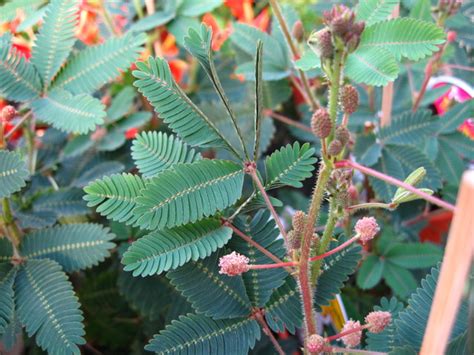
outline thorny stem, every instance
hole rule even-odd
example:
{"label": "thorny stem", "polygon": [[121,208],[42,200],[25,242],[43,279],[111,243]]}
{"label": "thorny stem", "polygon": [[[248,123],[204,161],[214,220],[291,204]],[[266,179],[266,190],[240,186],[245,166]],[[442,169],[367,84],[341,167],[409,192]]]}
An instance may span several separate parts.
{"label": "thorny stem", "polygon": [[281,114],[275,112],[271,110],[266,110],[264,111],[265,115],[266,115],[286,124],[293,126],[306,132],[313,133],[311,127],[308,126],[302,123],[289,118]]}
{"label": "thorny stem", "polygon": [[285,355],[285,353],[276,339],[273,334],[266,321],[263,317],[260,311],[259,311],[255,313],[255,318],[259,323],[262,327],[263,331],[269,338],[278,354],[281,355]]}
{"label": "thorny stem", "polygon": [[29,112],[25,114],[15,126],[6,134],[4,138],[7,139],[8,139],[14,134],[17,129],[21,127],[21,126],[27,119],[31,117],[31,111],[29,111]]}
{"label": "thorny stem", "polygon": [[362,325],[358,327],[352,329],[346,330],[348,331],[341,332],[332,336],[326,337],[326,339],[328,342],[339,339],[347,335],[355,333],[363,330],[369,327],[369,326],[367,323],[366,325]]}
{"label": "thorny stem", "polygon": [[255,184],[262,195],[266,204],[274,219],[284,239],[286,244],[288,245],[288,240],[286,231],[282,223],[280,218],[276,212],[270,200],[268,195],[257,174],[255,166],[255,163],[247,163],[247,172],[252,178]]}
{"label": "thorny stem", "polygon": [[347,211],[351,213],[355,212],[357,210],[361,209],[380,208],[392,210],[396,208],[396,204],[389,203],[369,202],[367,203],[363,203],[350,206],[346,208]]}
{"label": "thorny stem", "polygon": [[[337,211],[337,207],[334,202],[332,198],[331,198],[329,206],[329,215],[323,234],[317,247],[317,256],[325,253],[329,245],[332,238],[335,226],[338,219]],[[311,281],[313,286],[316,285],[322,263],[321,258],[317,262],[312,265],[311,272]]]}
{"label": "thorny stem", "polygon": [[332,131],[330,135],[327,140],[331,142],[334,136],[336,125],[339,95],[341,78],[342,74],[343,58],[343,53],[338,51],[335,55],[334,60],[332,73],[333,73],[330,84],[330,90],[328,108],[329,113],[332,123]]}
{"label": "thorny stem", "polygon": [[411,185],[390,176],[372,169],[364,166],[352,161],[348,160],[344,160],[336,162],[336,168],[351,167],[367,175],[369,175],[384,181],[388,183],[402,188],[413,193],[430,202],[438,206],[443,208],[454,212],[456,208],[455,206],[449,203],[434,196],[428,194],[416,188]]}
{"label": "thorny stem", "polygon": [[[291,35],[290,30],[287,23],[282,14],[281,9],[279,5],[277,0],[269,0],[273,12],[279,23],[283,33],[289,46],[293,56],[296,59],[300,57],[299,51]],[[319,107],[315,98],[311,90],[308,79],[306,75],[302,70],[298,70],[298,73],[301,79],[304,89],[309,100],[311,106],[314,111]]]}

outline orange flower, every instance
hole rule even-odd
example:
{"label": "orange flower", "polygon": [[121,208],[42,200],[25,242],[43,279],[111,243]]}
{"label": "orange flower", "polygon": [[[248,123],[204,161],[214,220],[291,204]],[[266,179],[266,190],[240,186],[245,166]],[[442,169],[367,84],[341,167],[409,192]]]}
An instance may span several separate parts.
{"label": "orange flower", "polygon": [[202,22],[211,27],[212,31],[212,50],[218,51],[231,34],[230,22],[225,28],[221,28],[212,14],[207,13],[202,17]]}
{"label": "orange flower", "polygon": [[252,5],[254,0],[226,0],[224,4],[231,10],[232,15],[240,21],[247,23],[249,23],[254,19],[254,14]]}
{"label": "orange flower", "polygon": [[79,23],[76,30],[76,37],[87,45],[97,44],[103,41],[100,35],[98,23],[98,12],[100,9],[100,2],[96,0],[82,0],[80,5],[79,16]]}
{"label": "orange flower", "polygon": [[472,118],[468,118],[470,119],[465,120],[463,124],[459,127],[459,130],[465,135],[472,140],[474,140],[474,121]]}

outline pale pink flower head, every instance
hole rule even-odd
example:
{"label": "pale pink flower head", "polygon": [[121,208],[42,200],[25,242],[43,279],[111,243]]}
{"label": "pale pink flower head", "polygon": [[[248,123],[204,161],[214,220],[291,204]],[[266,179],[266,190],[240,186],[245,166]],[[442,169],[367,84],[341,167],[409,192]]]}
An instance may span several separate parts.
{"label": "pale pink flower head", "polygon": [[374,312],[370,312],[365,318],[365,321],[368,326],[368,330],[373,333],[378,333],[382,332],[385,328],[391,321],[391,313],[386,311],[372,311]]}
{"label": "pale pink flower head", "polygon": [[[362,330],[358,330],[360,331],[355,331],[351,333],[341,337],[342,342],[349,348],[355,347],[360,344],[362,335]],[[341,332],[343,333],[344,332],[353,330],[361,327],[361,325],[359,321],[348,320],[345,324]]]}
{"label": "pale pink flower head", "polygon": [[364,217],[360,219],[356,223],[355,227],[355,231],[360,237],[361,242],[364,244],[373,239],[380,229],[378,224],[375,218],[373,217]]}
{"label": "pale pink flower head", "polygon": [[313,334],[308,337],[307,342],[307,348],[310,353],[319,353],[323,351],[326,344],[326,343],[325,339],[321,336],[317,334]]}
{"label": "pale pink flower head", "polygon": [[230,254],[228,254],[220,258],[219,263],[220,269],[219,273],[224,274],[230,276],[236,276],[241,274],[244,272],[248,271],[249,258],[234,251]]}

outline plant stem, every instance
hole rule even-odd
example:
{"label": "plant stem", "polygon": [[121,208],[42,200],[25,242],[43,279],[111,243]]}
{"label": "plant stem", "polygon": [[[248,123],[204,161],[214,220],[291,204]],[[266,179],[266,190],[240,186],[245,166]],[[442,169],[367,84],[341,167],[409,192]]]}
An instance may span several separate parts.
{"label": "plant stem", "polygon": [[[329,245],[332,238],[335,226],[338,219],[337,211],[337,207],[334,202],[332,198],[331,198],[329,206],[329,217],[325,227],[325,229],[319,243],[317,250],[317,256],[325,253]],[[315,286],[319,275],[322,264],[321,257],[317,262],[312,265],[311,272],[311,282],[313,286]]]}
{"label": "plant stem", "polygon": [[362,172],[363,173],[374,177],[384,181],[388,183],[402,188],[413,193],[430,202],[438,206],[451,211],[455,211],[456,207],[453,205],[434,196],[428,194],[416,188],[411,185],[390,176],[372,169],[364,166],[352,161],[348,160],[344,160],[342,161],[336,162],[336,168],[351,167]]}
{"label": "plant stem", "polygon": [[256,172],[256,169],[253,165],[249,170],[248,174],[249,173],[258,189],[262,195],[266,204],[274,219],[280,231],[280,232],[284,239],[286,244],[288,245],[288,240],[286,231],[282,223],[280,218],[276,212],[263,185],[262,184]]}
{"label": "plant stem", "polygon": [[34,119],[31,119],[25,126],[23,130],[24,136],[25,136],[28,150],[28,168],[29,172],[33,175],[35,171],[36,167],[36,159],[37,153],[35,141],[35,132],[36,132]]}
{"label": "plant stem", "polygon": [[313,133],[311,127],[308,126],[302,123],[275,112],[271,110],[265,110],[264,114],[286,124],[293,126],[306,132]]}
{"label": "plant stem", "polygon": [[251,245],[260,251],[265,255],[276,263],[283,263],[283,261],[259,244],[249,236],[244,233],[241,231],[231,223],[227,221],[224,221],[223,225],[232,229],[233,232]]}
{"label": "plant stem", "polygon": [[390,203],[369,202],[367,202],[369,203],[363,203],[350,206],[346,208],[346,210],[352,213],[357,210],[361,209],[380,208],[392,210],[392,209],[396,208]]}
{"label": "plant stem", "polygon": [[344,336],[358,332],[368,328],[369,325],[367,324],[356,328],[350,329],[346,331],[336,334],[332,336],[326,337],[326,339],[328,342],[342,338]]}
{"label": "plant stem", "polygon": [[271,330],[262,315],[261,312],[257,312],[255,315],[256,320],[259,322],[262,327],[263,331],[269,338],[278,354],[281,355],[285,355],[285,353],[276,339],[273,334]]}
{"label": "plant stem", "polygon": [[318,177],[313,194],[304,231],[302,238],[300,257],[299,282],[302,300],[307,334],[316,334],[316,326],[314,318],[313,304],[311,288],[309,277],[309,258],[311,247],[311,242],[314,230],[314,227],[317,221],[327,183],[329,179],[332,167],[322,163]]}
{"label": "plant stem", "polygon": [[[282,14],[281,9],[277,0],[269,0],[269,2],[274,14],[278,21],[291,51],[294,58],[297,59],[300,57],[299,51],[292,37],[289,29],[285,19]],[[306,74],[301,70],[297,70],[300,77],[305,91],[310,103],[312,109],[315,110],[319,107],[315,98],[311,90]]]}
{"label": "plant stem", "polygon": [[144,13],[141,5],[141,1],[139,0],[133,0],[133,5],[134,3],[135,10],[137,14],[140,19],[144,17]]}
{"label": "plant stem", "polygon": [[342,74],[342,67],[343,53],[337,51],[334,58],[333,69],[333,75],[331,79],[330,85],[330,89],[328,107],[329,114],[332,122],[332,128],[331,133],[327,140],[328,142],[332,141],[336,127],[336,122],[337,116],[339,95],[341,78]]}
{"label": "plant stem", "polygon": [[387,355],[387,353],[381,352],[372,351],[357,349],[348,349],[340,347],[331,347],[324,351],[338,353],[361,354],[374,355]]}
{"label": "plant stem", "polygon": [[16,223],[14,218],[8,198],[2,198],[2,221],[5,226],[6,231],[10,240],[12,244],[15,248],[19,246],[21,239],[21,232]]}
{"label": "plant stem", "polygon": [[4,138],[7,139],[9,139],[20,126],[30,117],[31,117],[31,111],[29,111],[29,112],[25,114],[15,126],[6,134]]}

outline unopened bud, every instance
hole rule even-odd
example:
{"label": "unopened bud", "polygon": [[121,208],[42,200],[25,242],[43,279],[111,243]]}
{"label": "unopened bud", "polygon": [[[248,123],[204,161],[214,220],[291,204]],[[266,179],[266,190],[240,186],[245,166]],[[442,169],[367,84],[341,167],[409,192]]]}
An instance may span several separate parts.
{"label": "unopened bud", "polygon": [[308,44],[313,51],[323,59],[328,59],[333,57],[334,51],[334,47],[332,41],[332,35],[329,29],[326,28],[314,33],[310,36],[308,40]]}
{"label": "unopened bud", "polygon": [[317,334],[313,334],[308,337],[306,342],[308,351],[311,353],[322,353],[326,344],[326,340],[321,336]]}
{"label": "unopened bud", "polygon": [[289,250],[295,250],[300,248],[301,246],[301,233],[296,233],[295,230],[290,230],[287,234],[287,238],[288,244],[287,246]]}
{"label": "unopened bud", "polygon": [[12,106],[10,105],[6,105],[0,112],[0,121],[4,122],[8,122],[12,120],[16,115],[17,113],[16,109]]}
{"label": "unopened bud", "polygon": [[332,127],[332,123],[329,114],[327,110],[323,108],[316,110],[312,117],[311,124],[312,130],[315,135],[320,138],[325,138],[329,136],[331,132]]}
{"label": "unopened bud", "polygon": [[357,90],[354,86],[350,85],[345,85],[342,90],[341,96],[341,100],[344,113],[349,114],[351,114],[358,110],[359,104],[359,95]]}
{"label": "unopened bud", "polygon": [[293,37],[295,38],[297,42],[301,43],[303,41],[304,37],[304,30],[303,23],[299,20],[297,20],[294,24],[292,30]]}
{"label": "unopened bud", "polygon": [[342,143],[338,140],[333,140],[329,145],[328,150],[328,154],[332,156],[336,156],[337,155],[342,151],[343,147]]}
{"label": "unopened bud", "polygon": [[342,126],[338,126],[335,132],[335,139],[340,141],[343,146],[344,146],[349,142],[350,138],[350,134],[349,130],[346,127]]}
{"label": "unopened bud", "polygon": [[447,41],[450,42],[454,42],[456,40],[457,36],[457,35],[456,31],[449,31],[447,34]]}
{"label": "unopened bud", "polygon": [[306,214],[302,211],[296,211],[292,218],[292,221],[293,231],[294,229],[295,233],[300,234],[304,232],[305,225],[306,219]]}

